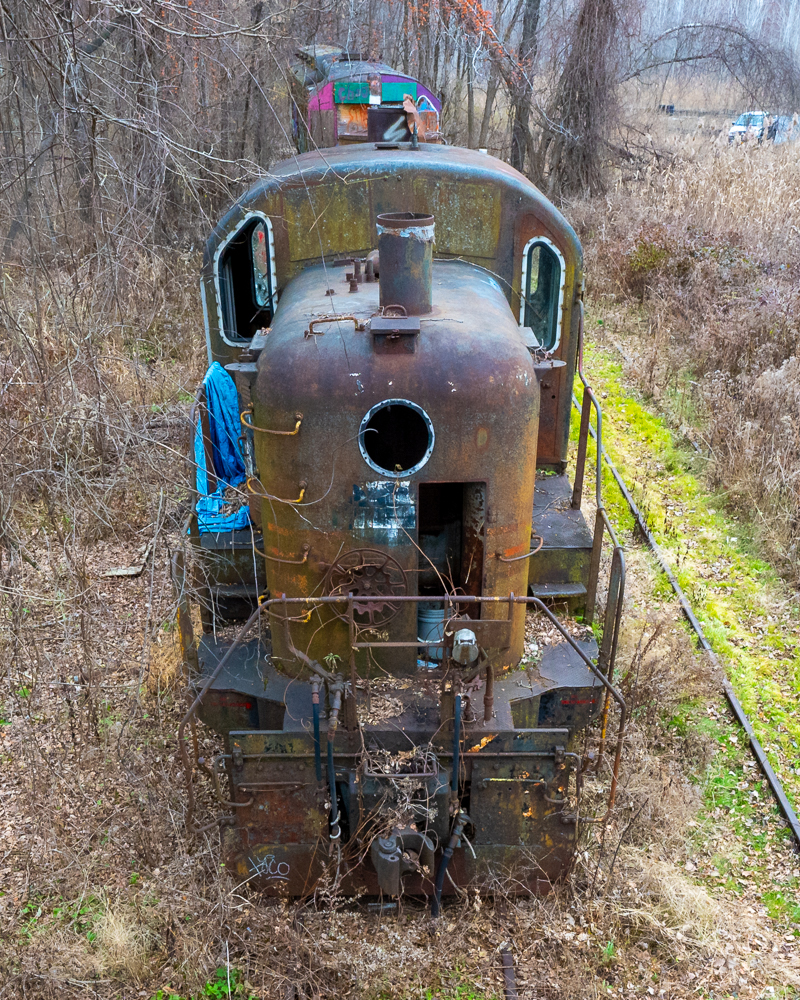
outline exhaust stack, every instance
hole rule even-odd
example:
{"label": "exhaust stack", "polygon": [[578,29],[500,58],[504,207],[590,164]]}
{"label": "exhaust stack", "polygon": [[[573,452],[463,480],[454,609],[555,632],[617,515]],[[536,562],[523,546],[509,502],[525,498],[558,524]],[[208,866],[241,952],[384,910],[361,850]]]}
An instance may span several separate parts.
{"label": "exhaust stack", "polygon": [[408,316],[417,316],[432,312],[432,259],[434,236],[434,216],[406,212],[384,214],[377,217],[378,244],[380,268],[380,304],[382,308],[395,305],[404,307]]}

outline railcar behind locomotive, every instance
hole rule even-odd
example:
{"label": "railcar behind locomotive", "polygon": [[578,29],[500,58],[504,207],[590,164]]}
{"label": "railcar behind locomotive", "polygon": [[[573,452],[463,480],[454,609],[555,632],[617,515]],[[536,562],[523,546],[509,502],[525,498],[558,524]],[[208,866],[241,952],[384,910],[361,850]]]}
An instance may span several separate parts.
{"label": "railcar behind locomotive", "polygon": [[[527,179],[504,163],[476,151],[413,142],[353,145],[306,154],[279,166],[239,200],[217,226],[206,247],[202,283],[211,366],[196,405],[197,504],[191,528],[194,575],[204,632],[195,645],[183,596],[180,619],[194,699],[181,730],[193,825],[199,772],[205,770],[219,802],[222,848],[227,866],[268,893],[302,896],[329,880],[342,892],[397,895],[401,891],[430,896],[511,876],[519,890],[542,891],[569,868],[581,822],[579,784],[592,759],[579,736],[616,699],[624,725],[624,705],[611,678],[624,572],[621,550],[614,548],[605,631],[599,650],[590,630],[576,639],[553,613],[555,607],[593,618],[606,518],[600,502],[592,535],[580,509],[591,391],[587,391],[574,487],[566,475],[570,415],[582,324],[582,261],[579,241],[564,218]],[[196,717],[221,738],[213,764],[189,757]],[[532,608],[549,623],[553,641],[526,638]],[[238,491],[249,505],[232,513],[226,505]],[[232,640],[229,625],[247,620],[243,634]],[[182,596],[189,585],[175,566]]]}
{"label": "railcar behind locomotive", "polygon": [[290,70],[293,138],[298,151],[366,141],[409,141],[416,130],[417,139],[432,142],[442,141],[440,126],[441,101],[423,83],[385,64],[332,45],[312,45],[300,49],[296,54],[298,61]]}

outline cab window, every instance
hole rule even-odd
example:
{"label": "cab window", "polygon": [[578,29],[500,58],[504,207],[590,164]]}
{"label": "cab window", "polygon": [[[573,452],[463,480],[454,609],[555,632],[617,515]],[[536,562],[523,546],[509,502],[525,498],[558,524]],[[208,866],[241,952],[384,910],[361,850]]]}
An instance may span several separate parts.
{"label": "cab window", "polygon": [[520,313],[520,324],[531,329],[541,348],[547,351],[554,351],[560,342],[562,307],[565,275],[564,258],[556,246],[548,239],[540,237],[532,240],[527,244],[523,253],[522,272],[522,295]]}
{"label": "cab window", "polygon": [[248,342],[260,328],[270,325],[274,313],[276,296],[274,249],[271,222],[265,218],[258,217],[247,220],[226,243],[218,259],[218,276],[223,338],[230,342]]}

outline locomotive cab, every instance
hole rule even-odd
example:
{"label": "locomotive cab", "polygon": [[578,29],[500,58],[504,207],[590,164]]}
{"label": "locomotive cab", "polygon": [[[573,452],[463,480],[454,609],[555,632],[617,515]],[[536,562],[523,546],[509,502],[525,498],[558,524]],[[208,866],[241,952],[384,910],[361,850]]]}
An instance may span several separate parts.
{"label": "locomotive cab", "polygon": [[[582,282],[580,245],[566,221],[522,175],[483,153],[415,143],[353,146],[302,156],[281,166],[240,200],[217,227],[207,246],[203,277],[209,359],[213,364],[198,398],[195,446],[197,503],[192,525],[195,583],[205,630],[198,645],[184,628],[195,701],[191,711],[220,736],[224,747],[212,766],[227,865],[271,893],[304,895],[327,880],[345,892],[443,895],[445,869],[455,884],[487,884],[512,872],[519,887],[541,891],[568,869],[577,838],[576,737],[616,692],[608,676],[616,638],[608,629],[600,652],[589,629],[567,631],[549,609],[555,604],[591,619],[601,542],[589,532],[566,472],[572,384],[578,357]],[[556,641],[531,638],[535,609]],[[224,627],[249,615],[249,631],[233,641]],[[235,494],[248,505],[228,512]],[[621,603],[620,580],[609,588]]]}

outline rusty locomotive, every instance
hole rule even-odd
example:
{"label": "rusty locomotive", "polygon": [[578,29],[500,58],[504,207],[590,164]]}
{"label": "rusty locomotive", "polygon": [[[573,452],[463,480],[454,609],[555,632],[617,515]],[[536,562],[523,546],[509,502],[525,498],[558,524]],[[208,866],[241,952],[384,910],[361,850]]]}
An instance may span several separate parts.
{"label": "rusty locomotive", "polygon": [[[582,820],[580,784],[605,748],[612,803],[626,710],[612,678],[624,583],[624,562],[598,493],[593,533],[581,511],[590,412],[597,402],[586,385],[574,485],[566,474],[573,381],[580,372],[583,276],[580,244],[566,220],[524,176],[482,152],[415,142],[363,143],[308,153],[281,164],[235,203],[207,243],[202,280],[210,371],[195,405],[196,512],[190,523],[192,571],[175,557],[180,629],[190,678],[191,704],[180,730],[193,830],[202,771],[219,805],[222,850],[228,868],[267,893],[301,896],[327,885],[345,893],[428,895],[437,911],[442,894],[502,880],[522,891],[542,891],[568,870]],[[576,639],[555,610],[593,620],[605,538],[613,549],[604,627],[599,647],[590,630]],[[197,720],[219,737],[219,751],[210,763],[198,753]],[[552,633],[535,651],[525,635],[533,611]],[[197,595],[204,633],[194,640],[188,597]],[[219,378],[227,381],[234,422],[221,417]],[[232,476],[224,460],[234,444],[242,467]],[[620,729],[607,733],[609,705],[616,701]],[[583,738],[596,716],[599,749]],[[229,513],[237,495],[249,506]]]}

